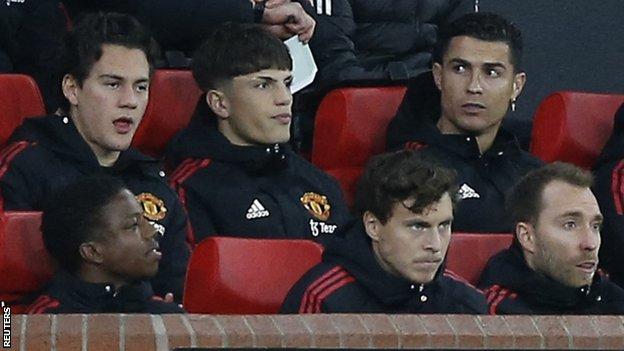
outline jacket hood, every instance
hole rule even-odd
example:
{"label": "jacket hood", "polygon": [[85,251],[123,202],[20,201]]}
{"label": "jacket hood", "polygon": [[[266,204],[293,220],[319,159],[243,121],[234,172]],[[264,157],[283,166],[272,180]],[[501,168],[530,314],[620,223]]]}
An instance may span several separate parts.
{"label": "jacket hood", "polygon": [[257,146],[238,146],[231,143],[217,128],[217,117],[205,102],[204,94],[198,101],[194,114],[189,125],[172,140],[167,151],[168,162],[175,168],[186,159],[211,159],[228,163],[240,164],[251,171],[260,172],[285,168],[287,160],[292,152],[287,144],[277,144]]}
{"label": "jacket hood", "polygon": [[405,306],[405,302],[414,298],[414,290],[416,286],[424,294],[436,294],[441,288],[439,282],[444,270],[444,262],[439,268],[433,281],[427,284],[422,284],[411,282],[401,277],[395,276],[385,271],[377,261],[372,250],[371,241],[367,236],[361,219],[353,219],[345,229],[344,237],[335,236],[328,238],[323,256],[323,261],[339,264],[355,277],[358,282],[364,286],[378,299],[388,306]]}
{"label": "jacket hood", "polygon": [[595,167],[597,167],[601,164],[619,160],[624,158],[624,103],[619,108],[615,115],[613,130],[611,136],[604,147]]}
{"label": "jacket hood", "polygon": [[579,288],[568,287],[549,277],[535,271],[528,267],[521,251],[517,246],[513,245],[510,248],[496,255],[491,259],[481,277],[480,286],[485,287],[499,285],[510,289],[531,305],[542,306],[550,310],[560,310],[564,311],[572,309],[580,304],[593,303],[599,295],[603,293],[605,279],[601,274],[595,273],[592,285]]}
{"label": "jacket hood", "polygon": [[[66,116],[50,115],[41,117],[28,118],[17,128],[11,136],[10,142],[22,141],[24,140],[32,142],[85,166],[89,168],[95,168],[100,167],[99,163],[95,155],[89,146],[79,133],[71,118]],[[158,167],[158,161],[146,155],[131,147],[120,154],[119,158],[115,164],[114,169],[124,169],[127,165],[138,164],[150,167]]]}

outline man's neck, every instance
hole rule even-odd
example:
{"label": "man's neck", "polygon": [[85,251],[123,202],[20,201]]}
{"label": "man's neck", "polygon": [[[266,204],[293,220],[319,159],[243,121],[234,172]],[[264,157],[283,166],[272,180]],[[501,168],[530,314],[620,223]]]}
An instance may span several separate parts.
{"label": "man's neck", "polygon": [[[479,148],[480,154],[487,152],[493,144],[499,130],[499,126],[492,126],[487,130],[478,135],[474,135],[476,141]],[[448,135],[467,135],[466,131],[460,129],[446,119],[444,118],[439,118],[436,125],[441,134]]]}
{"label": "man's neck", "polygon": [[89,267],[82,266],[77,273],[78,278],[83,281],[90,283],[99,284],[109,284],[113,285],[116,291],[122,286],[127,285],[128,282],[117,279],[106,274],[102,272],[98,269],[93,269]]}

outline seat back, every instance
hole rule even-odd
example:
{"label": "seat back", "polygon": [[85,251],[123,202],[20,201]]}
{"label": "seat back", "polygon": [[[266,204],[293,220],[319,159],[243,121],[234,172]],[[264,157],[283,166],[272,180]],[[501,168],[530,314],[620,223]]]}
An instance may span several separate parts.
{"label": "seat back", "polygon": [[191,313],[234,314],[276,314],[289,290],[308,269],[321,261],[322,247],[314,242],[305,240],[267,239],[251,239],[227,237],[211,237],[201,242],[193,251],[188,268],[183,302],[186,310]]}
{"label": "seat back", "polygon": [[162,157],[167,144],[174,135],[188,125],[193,113],[201,92],[194,79],[190,70],[178,70],[158,69],[153,75],[150,86],[149,101],[142,121],[133,139],[133,146],[152,157]]}
{"label": "seat back", "polygon": [[446,258],[446,268],[467,280],[471,284],[476,285],[482,272],[490,258],[494,255],[510,246],[513,240],[513,234],[475,233],[453,233]]}
{"label": "seat back", "polygon": [[[38,291],[49,281],[53,273],[53,261],[44,246],[40,229],[41,221],[41,212],[13,212],[9,211],[0,214],[0,278],[0,299],[10,304],[19,303],[22,298]],[[19,306],[15,307],[14,312],[20,312]]]}
{"label": "seat back", "polygon": [[19,74],[0,74],[0,146],[4,145],[17,126],[18,127],[26,117],[41,116],[45,114],[45,107],[38,87],[36,83],[30,76]]}
{"label": "seat back", "polygon": [[324,97],[317,111],[315,119],[315,128],[311,158],[312,162],[323,170],[335,176],[338,180],[348,201],[351,202],[356,182],[363,170],[366,163],[371,156],[381,153],[385,150],[386,130],[388,125],[396,113],[405,93],[406,87],[402,86],[387,86],[385,87],[364,87],[342,88],[333,90]]}
{"label": "seat back", "polygon": [[615,112],[624,101],[624,95],[610,94],[603,94],[565,91],[554,93],[543,100],[538,107],[534,117],[530,150],[535,155],[546,162],[550,162],[558,160],[568,162],[584,168],[589,169],[594,165],[602,149],[612,133]]}

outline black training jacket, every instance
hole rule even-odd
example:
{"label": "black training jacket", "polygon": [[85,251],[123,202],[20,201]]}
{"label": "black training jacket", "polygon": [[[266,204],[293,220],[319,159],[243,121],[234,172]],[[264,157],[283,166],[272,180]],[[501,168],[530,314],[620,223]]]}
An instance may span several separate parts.
{"label": "black training jacket", "polygon": [[387,148],[391,150],[404,148],[416,149],[438,161],[441,165],[453,169],[457,172],[457,182],[461,200],[455,212],[453,227],[454,231],[469,232],[510,232],[511,225],[504,208],[505,195],[510,189],[525,173],[541,165],[541,161],[521,149],[514,135],[500,128],[491,148],[481,155],[476,139],[469,135],[449,135],[441,134],[436,125],[440,112],[440,93],[434,84],[431,72],[427,72],[411,82],[395,117],[390,123],[387,133]]}
{"label": "black training jacket", "polygon": [[594,169],[595,184],[592,190],[597,198],[604,218],[603,227],[601,231],[602,242],[600,252],[600,265],[608,271],[612,280],[620,286],[624,286],[624,249],[624,184],[624,147],[624,103],[616,113],[612,135],[606,144]]}
{"label": "black training jacket", "polygon": [[155,296],[149,283],[140,281],[133,284],[122,286],[117,292],[112,284],[102,283],[92,283],[86,282],[64,270],[59,270],[43,294],[30,305],[27,312],[32,314],[51,313],[65,314],[80,313],[140,313],[153,314],[176,313],[184,313],[186,312],[175,303],[167,303]]}
{"label": "black training jacket", "polygon": [[200,107],[187,128],[173,139],[167,153],[168,160],[176,169],[171,180],[188,212],[193,230],[190,240],[197,243],[205,237],[214,235],[265,238],[292,238],[322,240],[326,236],[333,236],[350,217],[340,189],[335,180],[296,154],[285,144],[243,147],[231,144],[217,129],[215,116],[200,104]]}
{"label": "black training jacket", "polygon": [[388,273],[377,263],[372,250],[371,243],[360,220],[354,220],[343,238],[337,236],[327,243],[322,262],[311,269],[295,284],[288,294],[281,308],[281,313],[414,313],[421,314],[442,313],[465,314],[486,314],[487,307],[484,295],[478,290],[464,282],[453,273],[445,270],[443,265],[432,282],[424,285],[411,282]]}
{"label": "black training jacket", "polygon": [[319,71],[315,82],[325,88],[341,83],[343,84],[358,81],[399,81],[411,78],[431,66],[431,53],[436,42],[439,25],[445,24],[454,10],[462,0],[435,0],[425,1],[403,0],[324,0],[313,2],[316,11],[318,24],[316,32],[310,43]]}
{"label": "black training jacket", "polygon": [[[168,185],[157,161],[131,148],[123,152],[113,167],[101,167],[91,149],[81,136],[70,118],[51,115],[43,117],[26,119],[22,125],[16,129],[7,145],[0,156],[0,199],[5,210],[41,210],[46,198],[53,192],[84,176],[100,172],[120,177],[135,195],[144,194],[144,198],[152,203],[142,202],[145,217],[164,227],[164,235],[159,243],[163,254],[158,273],[151,281],[156,293],[163,296],[168,292],[172,292],[177,299],[181,299],[184,280],[190,250],[185,240],[187,217],[175,193]],[[159,200],[163,202],[161,207]]]}
{"label": "black training jacket", "polygon": [[488,301],[490,314],[577,314],[581,315],[590,314],[624,314],[624,291],[601,273],[597,272],[591,285],[580,288],[574,288],[566,286],[553,279],[528,268],[520,249],[514,246],[498,254],[491,258],[482,274],[479,286],[484,289]]}

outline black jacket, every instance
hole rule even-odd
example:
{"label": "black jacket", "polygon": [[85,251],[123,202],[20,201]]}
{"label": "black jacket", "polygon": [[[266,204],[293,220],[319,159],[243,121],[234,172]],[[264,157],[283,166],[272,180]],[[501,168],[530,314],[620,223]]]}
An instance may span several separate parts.
{"label": "black jacket", "polygon": [[371,243],[360,220],[354,220],[343,238],[333,238],[327,243],[322,262],[311,269],[295,284],[288,294],[281,308],[281,313],[420,313],[424,314],[437,313],[480,314],[486,313],[487,307],[484,295],[479,291],[454,277],[453,273],[445,271],[442,265],[433,281],[425,285],[414,283],[387,273],[377,262],[371,247]]}
{"label": "black jacket", "polygon": [[622,253],[624,249],[624,186],[621,186],[624,182],[624,103],[616,113],[612,136],[604,147],[594,170],[595,180],[593,191],[597,198],[604,218],[603,227],[601,231],[602,242],[600,252],[600,263],[609,273],[612,280],[620,286],[624,286],[624,257]]}
{"label": "black jacket", "polygon": [[[242,147],[231,144],[217,129],[215,116],[200,104],[199,108],[188,127],[171,141],[167,154],[169,162],[177,168],[171,178],[172,185],[176,188],[188,212],[193,230],[194,241],[198,242],[206,236],[217,235],[268,238],[302,238],[322,241],[323,237],[334,234],[350,217],[340,189],[336,181],[293,152],[285,144],[257,147]],[[312,204],[314,194],[319,195]],[[318,213],[313,214],[315,208]]]}
{"label": "black jacket", "polygon": [[356,81],[378,81],[405,80],[430,67],[432,50],[437,38],[438,26],[446,22],[452,12],[462,0],[433,0],[429,1],[399,0],[326,0],[314,2],[318,16],[318,26],[310,44],[319,68],[317,83],[324,88],[340,83],[344,84]]}
{"label": "black jacket", "polygon": [[58,270],[52,281],[43,294],[29,306],[27,312],[35,314],[48,313],[62,314],[75,313],[143,313],[152,314],[175,313],[183,313],[186,312],[175,303],[167,303],[154,295],[149,282],[139,282],[123,286],[117,291],[112,284],[100,283],[91,283],[83,281],[77,277],[63,270]]}
{"label": "black jacket", "polygon": [[520,249],[514,246],[498,254],[491,258],[481,276],[480,287],[485,289],[491,314],[624,314],[624,290],[608,280],[606,276],[599,272],[595,275],[592,285],[579,288],[568,287],[552,279],[529,268],[526,263]]}
{"label": "black jacket", "polygon": [[27,119],[12,135],[9,144],[0,155],[0,183],[1,199],[4,210],[41,210],[46,199],[50,194],[82,176],[101,172],[120,177],[134,194],[148,193],[163,201],[166,210],[164,218],[155,222],[165,227],[164,237],[160,241],[163,255],[157,276],[151,280],[157,294],[172,292],[177,299],[181,299],[184,280],[189,254],[188,246],[185,241],[187,217],[175,193],[167,184],[157,161],[131,148],[121,154],[113,167],[101,167],[91,149],[78,132],[70,118],[52,115],[43,117]]}
{"label": "black jacket", "polygon": [[441,163],[441,165],[456,170],[461,201],[456,209],[453,227],[454,231],[475,232],[509,232],[511,228],[504,206],[506,193],[525,173],[541,165],[541,161],[521,149],[515,137],[504,129],[500,129],[491,148],[481,155],[476,138],[466,135],[451,135],[441,134],[436,124],[440,114],[440,94],[433,82],[432,74],[429,72],[418,77],[410,83],[404,99],[400,106],[396,116],[390,123],[387,133],[387,149],[413,148],[417,149]]}

